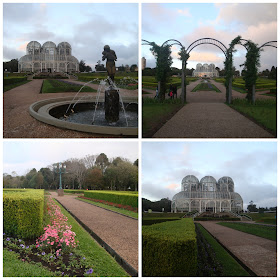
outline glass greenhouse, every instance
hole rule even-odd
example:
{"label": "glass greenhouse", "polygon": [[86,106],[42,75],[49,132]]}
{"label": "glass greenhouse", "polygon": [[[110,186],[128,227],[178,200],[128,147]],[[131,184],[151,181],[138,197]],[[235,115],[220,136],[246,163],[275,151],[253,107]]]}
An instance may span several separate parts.
{"label": "glass greenhouse", "polygon": [[192,76],[195,77],[219,77],[219,73],[218,72],[215,68],[215,65],[213,64],[207,65],[209,64],[204,64],[198,63],[196,66],[196,70],[193,71]]}
{"label": "glass greenhouse", "polygon": [[19,72],[79,72],[79,63],[78,59],[72,56],[72,49],[70,44],[66,42],[60,42],[57,47],[53,42],[49,41],[45,42],[42,46],[38,41],[32,41],[27,44],[26,51],[26,55],[19,59]]}
{"label": "glass greenhouse", "polygon": [[234,184],[233,179],[227,176],[220,178],[217,183],[216,179],[211,176],[205,176],[199,181],[194,175],[189,175],[184,177],[181,184],[181,192],[180,192],[173,196],[171,207],[172,212],[193,212],[191,211],[205,212],[207,211],[216,213],[221,212],[239,212],[243,210],[243,201],[241,197],[238,193],[234,192]]}

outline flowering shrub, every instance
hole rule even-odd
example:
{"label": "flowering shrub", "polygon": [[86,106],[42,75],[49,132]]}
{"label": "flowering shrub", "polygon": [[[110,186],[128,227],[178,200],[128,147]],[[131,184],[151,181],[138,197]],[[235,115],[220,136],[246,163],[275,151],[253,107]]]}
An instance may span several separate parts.
{"label": "flowering shrub", "polygon": [[75,232],[71,231],[71,226],[68,226],[67,221],[68,219],[61,212],[59,206],[55,205],[50,196],[47,203],[47,210],[51,221],[51,225],[47,225],[44,229],[45,231],[43,235],[37,239],[36,243],[36,247],[43,249],[47,247],[52,251],[56,251],[57,256],[63,248],[63,251],[68,251],[72,248],[75,248],[77,246],[77,242],[75,240],[75,236],[76,236]]}
{"label": "flowering shrub", "polygon": [[123,209],[130,211],[132,211],[138,213],[138,208],[133,207],[129,205],[124,205],[120,204],[107,201],[103,200],[90,198],[82,196],[79,196],[79,198],[85,199],[100,203],[111,206]]}

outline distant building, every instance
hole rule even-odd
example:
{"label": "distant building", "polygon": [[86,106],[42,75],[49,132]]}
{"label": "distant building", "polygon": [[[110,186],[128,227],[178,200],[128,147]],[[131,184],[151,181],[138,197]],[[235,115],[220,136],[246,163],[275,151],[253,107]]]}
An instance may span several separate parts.
{"label": "distant building", "polygon": [[181,192],[177,193],[172,199],[171,210],[173,212],[190,212],[194,211],[203,212],[208,211],[216,213],[221,212],[239,212],[243,210],[243,202],[242,198],[238,193],[234,192],[234,183],[232,178],[226,176],[221,178],[217,181],[211,176],[207,176],[203,177],[200,181],[193,175],[188,175],[182,179],[181,188]]}
{"label": "distant building", "polygon": [[215,65],[213,64],[204,64],[198,63],[196,66],[196,70],[193,71],[192,76],[195,77],[219,77],[219,73],[218,72],[215,68]]}
{"label": "distant building", "polygon": [[146,68],[146,61],[145,57],[142,57],[142,64],[141,62],[142,66],[142,70]]}
{"label": "distant building", "polygon": [[32,41],[27,44],[26,50],[26,55],[19,59],[19,72],[79,72],[79,62],[77,58],[72,55],[72,50],[71,45],[67,42],[61,42],[56,46],[54,42],[49,41],[45,42],[42,46],[38,41]]}

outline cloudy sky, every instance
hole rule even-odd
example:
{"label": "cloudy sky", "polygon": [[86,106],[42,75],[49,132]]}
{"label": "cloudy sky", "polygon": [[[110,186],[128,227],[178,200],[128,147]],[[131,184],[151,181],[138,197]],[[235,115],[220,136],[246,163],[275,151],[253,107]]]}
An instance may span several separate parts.
{"label": "cloudy sky", "polygon": [[117,66],[124,65],[138,64],[138,4],[129,4],[121,3],[117,4],[107,3],[103,4],[91,3],[81,3],[77,4],[65,3],[58,4],[52,3],[43,4],[23,3],[5,3],[3,6],[3,57],[5,62],[15,58],[19,58],[26,54],[26,45],[31,41],[37,41],[42,45],[47,41],[53,41],[57,46],[60,42],[67,41],[72,47],[72,53],[79,61],[82,59],[94,69],[98,60],[102,60],[102,53],[104,45],[108,44],[116,52],[118,59],[116,63]]}
{"label": "cloudy sky", "polygon": [[[142,39],[159,44],[160,45],[169,39],[175,39],[180,41],[186,48],[197,39],[209,37],[221,41],[226,47],[238,35],[245,39],[249,39],[261,46],[264,42],[277,40],[277,8],[276,4],[235,3],[231,4],[222,4],[218,3],[214,4],[207,3],[191,4],[182,3],[174,4],[143,4],[142,9]],[[213,63],[222,69],[223,67],[224,55],[217,47],[210,45],[202,45],[193,49],[190,54],[187,67],[194,69],[197,63]],[[270,70],[272,66],[276,66],[277,54],[276,48],[266,47],[261,54],[261,70],[268,68]],[[237,70],[242,70],[239,65],[243,64],[245,60],[245,48],[242,46],[236,46],[237,51],[234,56],[234,64]],[[142,54],[147,60],[147,67],[155,67],[155,59],[149,50],[149,46],[142,46]],[[173,67],[181,68],[181,62],[177,59],[178,47],[172,47]]]}
{"label": "cloudy sky", "polygon": [[277,205],[277,146],[276,142],[230,142],[226,141],[204,142],[173,142],[142,142],[142,197],[149,199],[153,201],[168,197],[171,199],[177,193],[181,191],[181,182],[184,177],[188,175],[194,175],[200,180],[205,176],[209,175],[214,177],[217,181],[224,176],[228,176],[232,178],[235,184],[235,191],[242,196],[245,210],[248,204],[252,199],[258,206],[269,207]]}
{"label": "cloudy sky", "polygon": [[33,168],[39,169],[56,162],[64,161],[71,158],[82,158],[87,155],[97,155],[104,152],[108,158],[118,157],[118,156],[129,159],[133,163],[138,157],[138,141],[108,141],[105,139],[102,140],[96,139],[94,141],[84,140],[71,141],[63,140],[57,140],[53,141],[47,140],[40,140],[26,141],[22,140],[18,141],[5,141],[3,145],[3,173],[11,174],[14,170],[19,175],[23,175]]}

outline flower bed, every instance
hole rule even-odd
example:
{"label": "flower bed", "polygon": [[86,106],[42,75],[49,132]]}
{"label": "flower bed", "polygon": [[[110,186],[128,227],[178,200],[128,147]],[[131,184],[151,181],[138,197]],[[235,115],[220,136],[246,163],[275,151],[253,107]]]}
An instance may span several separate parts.
{"label": "flower bed", "polygon": [[124,205],[120,204],[107,201],[103,200],[90,198],[82,196],[79,196],[79,198],[80,198],[92,201],[101,203],[107,205],[123,209],[137,213],[138,213],[138,208],[133,207],[129,205]]}
{"label": "flower bed", "polygon": [[38,262],[53,272],[58,276],[83,276],[92,275],[93,269],[89,265],[85,257],[81,255],[80,251],[78,249],[78,243],[75,239],[76,234],[71,230],[71,226],[67,225],[67,218],[61,212],[59,207],[55,205],[51,198],[48,198],[47,205],[47,214],[51,222],[44,228],[44,233],[36,240],[24,240],[7,236],[4,232],[3,236],[4,248],[15,252],[19,255],[19,259],[23,262]]}

